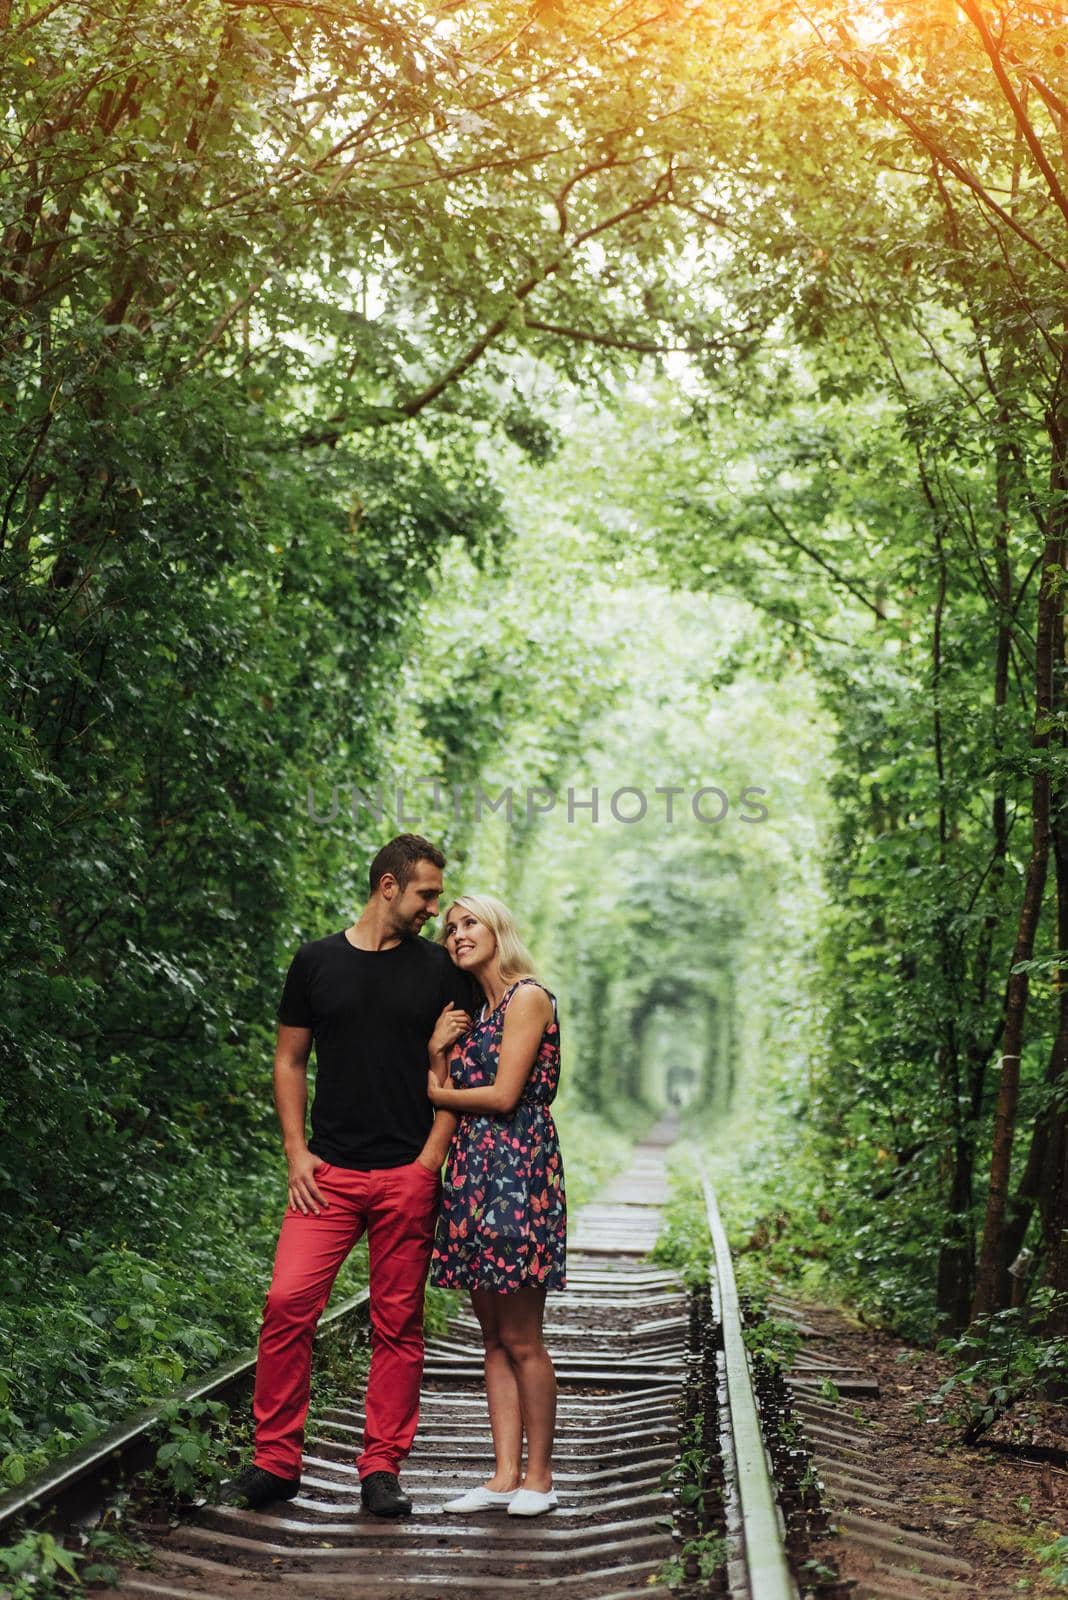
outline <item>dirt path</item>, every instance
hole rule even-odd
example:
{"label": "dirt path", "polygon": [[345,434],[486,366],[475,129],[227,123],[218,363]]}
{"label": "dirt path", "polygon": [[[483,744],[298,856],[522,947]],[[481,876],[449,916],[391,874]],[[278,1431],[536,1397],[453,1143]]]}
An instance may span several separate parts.
{"label": "dirt path", "polygon": [[[1027,1595],[1046,1600],[1064,1600],[1068,1587],[1055,1587],[1056,1567],[1040,1562],[1037,1550],[1068,1534],[1068,1469],[1051,1462],[1027,1460],[988,1446],[967,1447],[959,1443],[960,1429],[938,1420],[929,1399],[951,1372],[948,1362],[828,1308],[790,1300],[783,1307],[819,1334],[806,1348],[878,1381],[880,1397],[848,1396],[807,1407],[818,1428],[826,1428],[828,1452],[858,1464],[839,1468],[845,1475],[872,1484],[867,1506],[834,1486],[835,1470],[822,1468],[830,1504],[876,1526],[890,1522],[947,1551],[971,1568],[970,1577],[946,1563],[943,1576],[917,1575],[915,1587],[960,1596],[1002,1597]],[[842,1575],[856,1581],[858,1594],[905,1593],[901,1578],[889,1576],[877,1550],[855,1545],[844,1525],[845,1541],[833,1541]],[[1065,1408],[1047,1406],[1015,1419],[1021,1426],[1029,1415],[1028,1436],[1068,1448]],[[834,1450],[834,1431],[847,1443]]]}

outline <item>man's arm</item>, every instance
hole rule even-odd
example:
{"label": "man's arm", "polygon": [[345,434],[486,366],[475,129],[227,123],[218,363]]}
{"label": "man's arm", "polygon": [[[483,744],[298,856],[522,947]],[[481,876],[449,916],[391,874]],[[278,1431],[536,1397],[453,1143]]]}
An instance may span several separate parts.
{"label": "man's arm", "polygon": [[417,1158],[424,1166],[439,1172],[444,1163],[452,1137],[458,1122],[457,1116],[442,1109],[438,1109],[429,1135]]}
{"label": "man's arm", "polygon": [[279,1024],[274,1064],[274,1096],[288,1168],[289,1206],[295,1211],[319,1213],[319,1208],[329,1206],[314,1181],[314,1171],[322,1160],[309,1151],[306,1140],[307,1068],[313,1037],[311,1028]]}
{"label": "man's arm", "polygon": [[[446,1001],[428,1045],[428,1057],[429,1069],[436,1072],[441,1083],[448,1078],[448,1059],[454,1043],[471,1026],[469,1013],[457,1008],[450,999]],[[428,1168],[439,1170],[445,1161],[450,1143],[458,1122],[457,1115],[438,1108],[429,1135],[417,1159]]]}

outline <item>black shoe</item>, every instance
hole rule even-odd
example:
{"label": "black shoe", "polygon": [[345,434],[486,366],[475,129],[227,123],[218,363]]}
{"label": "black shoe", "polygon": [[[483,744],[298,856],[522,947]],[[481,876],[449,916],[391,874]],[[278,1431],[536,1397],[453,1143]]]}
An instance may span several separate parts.
{"label": "black shoe", "polygon": [[411,1514],[413,1508],[411,1502],[401,1491],[397,1475],[386,1471],[377,1471],[370,1474],[361,1481],[361,1501],[364,1508],[373,1514],[384,1517],[399,1517]]}
{"label": "black shoe", "polygon": [[225,1482],[222,1486],[219,1498],[220,1503],[237,1505],[248,1508],[255,1508],[276,1501],[290,1500],[296,1496],[301,1486],[301,1477],[291,1478],[282,1477],[255,1465],[249,1464],[235,1477]]}

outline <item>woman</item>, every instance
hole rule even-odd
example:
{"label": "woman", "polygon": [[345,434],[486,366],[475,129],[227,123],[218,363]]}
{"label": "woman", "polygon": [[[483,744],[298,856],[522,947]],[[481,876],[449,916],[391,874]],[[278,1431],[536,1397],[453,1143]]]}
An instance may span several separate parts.
{"label": "woman", "polygon": [[[468,1289],[485,1347],[485,1375],[496,1470],[486,1482],[444,1505],[448,1512],[503,1508],[511,1515],[536,1516],[557,1505],[551,1470],[557,1379],[542,1336],[546,1291],[565,1288],[566,1209],[561,1154],[549,1104],[557,1090],[560,1062],[556,999],[538,981],[509,911],[490,896],[462,896],[449,908],[440,937],[456,965],[476,976],[487,1002],[465,1038],[466,1020],[455,1007],[445,1006],[430,1042],[429,1098],[459,1117],[447,1159],[430,1276],[436,1286]],[[527,1446],[526,1473],[520,1473],[524,1432]]]}

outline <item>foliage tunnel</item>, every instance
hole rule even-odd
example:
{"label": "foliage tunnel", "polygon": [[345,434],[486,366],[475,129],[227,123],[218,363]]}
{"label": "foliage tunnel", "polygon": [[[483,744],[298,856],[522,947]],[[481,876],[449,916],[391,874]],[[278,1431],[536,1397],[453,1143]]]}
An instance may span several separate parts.
{"label": "foliage tunnel", "polygon": [[838,1289],[916,1337],[966,1329],[1015,1304],[1046,1339],[1068,1334],[1068,842],[1064,610],[1068,445],[1067,28],[1054,10],[938,0],[733,8],[705,0],[500,0],[272,6],[0,0],[0,627],[3,631],[0,1180],[7,1249],[0,1295],[0,1470],[8,1484],[254,1335],[279,1208],[268,1068],[281,975],[295,945],[352,919],[376,844],[410,822],[444,843],[451,882],[511,900],[562,1002],[575,1195],[649,1119],[671,1106],[731,1159],[755,1226],[820,1257]]}

